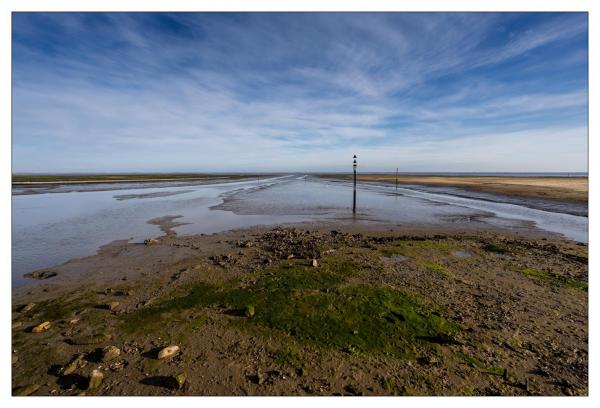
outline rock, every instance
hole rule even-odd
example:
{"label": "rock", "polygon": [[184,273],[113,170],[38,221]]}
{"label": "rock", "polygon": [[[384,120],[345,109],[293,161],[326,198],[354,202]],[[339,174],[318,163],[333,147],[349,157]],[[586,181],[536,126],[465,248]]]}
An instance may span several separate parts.
{"label": "rock", "polygon": [[259,385],[264,384],[266,378],[265,377],[265,373],[260,369],[259,368],[255,375],[248,376],[248,379],[254,383]]}
{"label": "rock", "polygon": [[163,359],[172,357],[180,353],[180,349],[177,345],[173,345],[164,348],[160,350],[157,356],[158,359]]}
{"label": "rock", "polygon": [[122,359],[123,360],[118,360],[113,362],[109,365],[109,369],[112,371],[119,371],[126,367],[128,364],[128,362],[126,360]]}
{"label": "rock", "polygon": [[259,369],[255,377],[255,381],[258,385],[262,385],[265,381],[265,375],[263,371]]}
{"label": "rock", "polygon": [[68,322],[70,325],[74,325],[78,323],[80,320],[79,318],[75,318],[68,321],[70,322]]}
{"label": "rock", "polygon": [[59,372],[60,375],[65,376],[69,375],[73,373],[78,369],[84,366],[85,365],[85,361],[82,354],[78,354],[67,364],[63,367],[62,368]]}
{"label": "rock", "polygon": [[20,322],[16,322],[12,324],[12,328],[13,330],[21,327],[22,325],[22,323]]}
{"label": "rock", "polygon": [[39,333],[43,332],[47,330],[51,327],[51,325],[49,321],[48,321],[41,323],[31,329],[32,333]]}
{"label": "rock", "polygon": [[244,313],[246,317],[250,317],[250,318],[254,316],[255,314],[255,309],[253,305],[247,305],[245,308],[245,309]]}
{"label": "rock", "polygon": [[152,245],[157,244],[160,242],[156,239],[145,239],[144,242],[145,245]]}
{"label": "rock", "polygon": [[95,389],[100,387],[102,383],[104,376],[100,370],[94,369],[90,375],[88,387],[88,389]]}
{"label": "rock", "polygon": [[167,387],[174,390],[178,390],[182,388],[186,380],[186,374],[182,372],[182,373],[167,377],[164,384]]}
{"label": "rock", "polygon": [[102,351],[101,358],[102,363],[103,362],[107,362],[113,360],[118,357],[121,353],[120,349],[113,345],[105,347]]}
{"label": "rock", "polygon": [[319,266],[319,264],[317,260],[316,259],[312,259],[312,267],[316,267],[315,268]]}
{"label": "rock", "polygon": [[28,304],[23,306],[20,310],[21,313],[26,313],[30,311],[35,307],[35,303],[28,303]]}
{"label": "rock", "polygon": [[433,366],[438,364],[439,362],[438,358],[434,356],[426,356],[419,358],[418,361],[421,365],[429,366]]}
{"label": "rock", "polygon": [[294,254],[291,254],[287,256],[288,261],[289,260],[294,258]]}
{"label": "rock", "polygon": [[16,388],[13,392],[13,395],[18,396],[27,396],[32,394],[40,388],[41,387],[37,384],[32,384],[25,386]]}
{"label": "rock", "polygon": [[120,303],[116,301],[112,301],[104,305],[104,308],[109,310],[112,311],[116,310],[120,304]]}
{"label": "rock", "polygon": [[52,271],[37,271],[33,272],[27,273],[23,275],[25,278],[37,279],[38,280],[43,280],[51,278],[57,276],[57,273]]}
{"label": "rock", "polygon": [[18,355],[14,354],[12,356],[12,364],[15,364],[18,360]]}

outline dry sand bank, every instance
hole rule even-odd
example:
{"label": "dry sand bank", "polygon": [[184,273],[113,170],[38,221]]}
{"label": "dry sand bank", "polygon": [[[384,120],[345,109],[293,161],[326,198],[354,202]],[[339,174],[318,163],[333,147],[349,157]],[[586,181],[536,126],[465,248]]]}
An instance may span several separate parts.
{"label": "dry sand bank", "polygon": [[[454,187],[475,191],[531,198],[579,202],[588,202],[588,177],[519,177],[497,176],[416,176],[400,175],[397,183],[404,185],[422,185],[431,186]],[[382,182],[395,183],[396,175],[359,175],[357,180],[367,182]],[[350,180],[352,175],[324,175],[321,177]]]}

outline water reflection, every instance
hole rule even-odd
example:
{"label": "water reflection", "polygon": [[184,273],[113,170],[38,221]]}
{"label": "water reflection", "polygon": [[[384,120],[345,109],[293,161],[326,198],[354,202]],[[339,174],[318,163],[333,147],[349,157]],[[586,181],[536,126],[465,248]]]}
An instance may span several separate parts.
{"label": "water reflection", "polygon": [[12,242],[12,271],[14,284],[23,283],[22,274],[37,269],[57,264],[73,258],[94,254],[98,247],[117,239],[127,239],[138,242],[161,233],[157,226],[146,223],[151,219],[168,215],[181,215],[178,221],[187,223],[174,229],[180,234],[210,233],[242,227],[309,221],[376,221],[396,224],[443,225],[457,225],[478,223],[488,227],[531,228],[535,226],[580,241],[587,241],[587,218],[535,209],[517,205],[404,188],[399,188],[397,194],[394,186],[376,185],[359,185],[356,216],[352,215],[352,189],[349,183],[328,181],[306,176],[286,176],[257,180],[213,184],[167,183],[110,187],[119,190],[83,191],[77,186],[62,186],[49,190],[58,192],[27,195],[13,195]]}

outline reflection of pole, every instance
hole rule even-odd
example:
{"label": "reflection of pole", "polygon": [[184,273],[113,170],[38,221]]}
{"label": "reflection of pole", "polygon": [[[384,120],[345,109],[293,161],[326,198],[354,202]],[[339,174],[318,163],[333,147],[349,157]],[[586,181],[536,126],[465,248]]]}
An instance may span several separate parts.
{"label": "reflection of pole", "polygon": [[395,182],[396,186],[396,192],[398,188],[398,168],[396,168],[396,178]]}
{"label": "reflection of pole", "polygon": [[356,155],[354,155],[353,168],[354,179],[353,180],[353,213],[357,212],[356,211],[356,172],[357,166]]}

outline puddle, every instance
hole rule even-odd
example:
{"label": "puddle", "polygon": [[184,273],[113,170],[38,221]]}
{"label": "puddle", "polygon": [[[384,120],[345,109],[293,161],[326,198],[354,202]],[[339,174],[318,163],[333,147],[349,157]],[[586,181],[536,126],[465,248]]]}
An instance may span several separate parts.
{"label": "puddle", "polygon": [[396,264],[399,263],[406,261],[410,258],[409,257],[399,254],[395,254],[389,257],[380,257],[381,260],[386,263]]}
{"label": "puddle", "polygon": [[458,250],[460,251],[454,251],[452,254],[457,257],[462,258],[470,258],[472,255],[472,253],[468,251]]}

